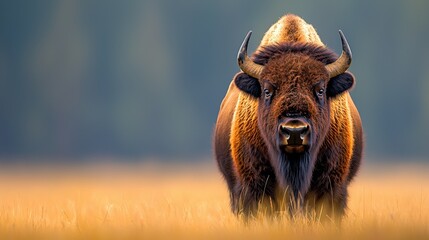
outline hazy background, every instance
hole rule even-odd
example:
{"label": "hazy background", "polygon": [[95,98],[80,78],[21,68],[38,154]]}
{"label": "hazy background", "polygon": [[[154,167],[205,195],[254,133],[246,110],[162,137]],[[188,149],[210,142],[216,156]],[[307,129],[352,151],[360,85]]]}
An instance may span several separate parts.
{"label": "hazy background", "polygon": [[338,29],[342,29],[348,38],[354,56],[351,70],[358,79],[352,95],[361,113],[366,137],[366,159],[416,159],[427,161],[429,154],[429,46],[429,0],[380,0],[276,1],[220,0],[216,1],[182,0],[109,1],[101,0],[47,1],[0,1],[0,160],[5,161],[55,159],[89,159],[105,157],[121,160],[156,158],[161,159],[197,159],[211,156],[211,138],[219,106],[233,75],[237,72],[236,53],[247,31],[253,29],[250,51],[254,50],[267,29],[284,14],[289,12],[299,15],[314,26],[324,42],[339,54],[341,50]]}

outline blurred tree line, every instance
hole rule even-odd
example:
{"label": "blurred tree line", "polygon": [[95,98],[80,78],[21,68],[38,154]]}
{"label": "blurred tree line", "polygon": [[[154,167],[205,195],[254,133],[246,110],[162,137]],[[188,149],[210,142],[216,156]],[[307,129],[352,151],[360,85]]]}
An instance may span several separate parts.
{"label": "blurred tree line", "polygon": [[249,29],[254,31],[250,49],[255,49],[266,30],[285,13],[295,13],[314,26],[325,43],[339,54],[341,49],[337,31],[342,28],[350,42],[354,58],[351,70],[358,80],[352,94],[363,118],[366,138],[366,156],[407,156],[420,158],[428,156],[429,116],[429,48],[426,44],[429,37],[429,1],[422,0],[302,1],[208,1],[186,0],[104,1],[96,0],[54,1],[16,1],[0,2],[0,156],[6,159],[11,156],[35,157],[58,156],[84,157],[93,155],[183,157],[211,154],[211,136],[220,103],[232,77],[238,70],[236,63],[236,53],[243,38]]}

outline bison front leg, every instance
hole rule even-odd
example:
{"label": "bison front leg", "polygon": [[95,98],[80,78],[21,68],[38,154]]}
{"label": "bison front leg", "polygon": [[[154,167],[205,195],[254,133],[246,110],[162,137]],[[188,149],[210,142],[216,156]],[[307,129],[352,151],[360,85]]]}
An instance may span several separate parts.
{"label": "bison front leg", "polygon": [[253,216],[255,216],[261,213],[264,214],[271,214],[275,212],[277,208],[277,204],[274,196],[275,180],[273,176],[268,175],[268,176],[250,180],[251,181],[244,181],[237,183],[232,194],[231,198],[232,208],[233,212],[237,215],[242,215],[247,218]]}
{"label": "bison front leg", "polygon": [[347,207],[347,198],[348,196],[346,187],[339,187],[339,188],[332,191],[332,192],[320,194],[309,194],[306,201],[307,213],[310,214],[314,214],[315,217],[323,222],[328,222],[341,223],[342,218],[345,214],[345,211]]}

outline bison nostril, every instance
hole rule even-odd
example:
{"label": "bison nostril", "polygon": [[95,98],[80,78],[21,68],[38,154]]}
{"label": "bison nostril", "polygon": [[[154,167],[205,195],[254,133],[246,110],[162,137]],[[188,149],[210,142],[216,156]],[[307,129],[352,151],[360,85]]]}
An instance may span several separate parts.
{"label": "bison nostril", "polygon": [[307,134],[309,129],[308,125],[306,126],[304,126],[301,130],[300,138],[303,140]]}
{"label": "bison nostril", "polygon": [[288,132],[289,131],[287,126],[285,125],[280,125],[280,131],[283,133],[287,134]]}

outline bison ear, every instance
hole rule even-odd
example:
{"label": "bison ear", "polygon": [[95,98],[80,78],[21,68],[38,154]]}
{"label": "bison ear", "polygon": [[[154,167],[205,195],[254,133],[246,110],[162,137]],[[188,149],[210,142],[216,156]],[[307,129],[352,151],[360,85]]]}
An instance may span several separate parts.
{"label": "bison ear", "polygon": [[327,91],[327,95],[330,97],[334,97],[352,88],[355,82],[354,77],[350,72],[346,72],[330,79],[328,83]]}
{"label": "bison ear", "polygon": [[259,98],[261,95],[261,86],[258,80],[258,79],[252,77],[242,72],[236,75],[234,79],[235,84],[240,90],[245,92],[255,97],[255,98]]}

